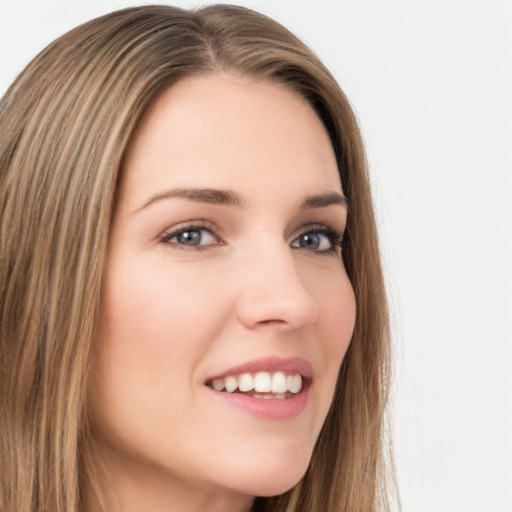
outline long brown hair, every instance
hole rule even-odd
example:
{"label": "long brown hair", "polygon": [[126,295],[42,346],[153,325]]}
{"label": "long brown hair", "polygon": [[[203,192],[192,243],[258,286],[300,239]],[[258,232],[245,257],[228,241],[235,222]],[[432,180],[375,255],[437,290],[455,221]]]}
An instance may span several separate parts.
{"label": "long brown hair", "polygon": [[139,119],[158,93],[184,77],[228,70],[247,76],[284,83],[307,99],[324,123],[336,153],[343,189],[351,204],[343,259],[357,299],[357,320],[351,345],[341,368],[335,397],[305,477],[283,496],[256,499],[256,508],[276,512],[327,512],[388,510],[392,483],[386,439],[386,406],[389,392],[390,362],[388,314],[364,149],[353,110],[331,74],[302,42],[275,21],[243,7],[212,6],[190,11],[164,6],[148,6],[118,11],[89,22],[62,36],[39,54],[16,79],[0,103],[0,358],[0,508],[6,512],[78,511],[81,506],[81,484],[84,472],[94,474],[83,458],[87,437],[85,405],[88,359],[99,311],[102,280],[116,189],[124,153]]}

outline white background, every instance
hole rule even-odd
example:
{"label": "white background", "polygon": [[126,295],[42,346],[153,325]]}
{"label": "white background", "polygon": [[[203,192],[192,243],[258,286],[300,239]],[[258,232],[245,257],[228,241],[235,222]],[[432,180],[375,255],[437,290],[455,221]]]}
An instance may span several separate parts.
{"label": "white background", "polygon": [[[512,2],[504,0],[459,1],[417,0],[401,1],[243,0],[238,2],[275,17],[303,38],[327,63],[352,101],[361,123],[370,159],[392,309],[396,349],[395,436],[397,462],[404,512],[512,512]],[[0,94],[28,61],[51,40],[81,22],[114,9],[134,4],[131,0],[75,1],[45,1],[0,0]],[[174,5],[191,6],[201,2],[175,1]]]}

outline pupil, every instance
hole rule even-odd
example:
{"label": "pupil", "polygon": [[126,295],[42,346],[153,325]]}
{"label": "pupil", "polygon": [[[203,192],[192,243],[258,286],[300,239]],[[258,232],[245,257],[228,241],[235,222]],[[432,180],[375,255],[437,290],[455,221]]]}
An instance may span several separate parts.
{"label": "pupil", "polygon": [[301,244],[300,242],[301,247],[310,248],[315,247],[313,248],[318,248],[320,244],[320,238],[318,234],[304,234],[302,237]]}
{"label": "pupil", "polygon": [[201,236],[199,231],[187,231],[180,233],[177,237],[178,242],[181,243],[189,245],[198,245],[200,241]]}

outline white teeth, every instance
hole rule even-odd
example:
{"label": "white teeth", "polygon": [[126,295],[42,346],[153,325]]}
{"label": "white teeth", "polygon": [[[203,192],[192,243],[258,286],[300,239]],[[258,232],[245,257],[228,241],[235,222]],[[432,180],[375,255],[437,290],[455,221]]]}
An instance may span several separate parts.
{"label": "white teeth", "polygon": [[273,393],[277,394],[286,393],[287,389],[287,387],[286,376],[281,372],[277,372],[273,375],[272,379],[272,383],[271,388]]}
{"label": "white teeth", "polygon": [[[277,399],[288,398],[293,394],[300,392],[302,388],[302,378],[300,374],[286,375],[279,371],[274,373],[266,372],[259,372],[254,375],[247,373],[236,376],[227,376],[222,379],[216,379],[211,382],[213,389],[217,391],[225,391],[229,393],[233,393],[238,389],[242,394],[254,390],[256,392],[251,395],[255,398],[273,398]],[[259,393],[273,393],[270,395],[264,395]]]}
{"label": "white teeth", "polygon": [[259,372],[255,375],[254,382],[254,388],[256,392],[271,392],[272,388],[272,383],[270,375],[268,372]]}
{"label": "white teeth", "polygon": [[212,381],[212,387],[217,391],[222,391],[224,388],[224,379],[216,379]]}
{"label": "white teeth", "polygon": [[250,391],[255,388],[254,387],[254,379],[251,374],[246,373],[239,376],[238,381],[238,386],[241,392],[245,392]]}
{"label": "white teeth", "polygon": [[226,390],[227,392],[231,393],[235,391],[238,387],[238,381],[237,377],[229,376],[224,379]]}
{"label": "white teeth", "polygon": [[284,394],[275,394],[277,395],[271,394],[259,394],[255,393],[255,394],[251,396],[254,398],[269,400],[267,399],[285,399],[288,397]]}
{"label": "white teeth", "polygon": [[297,374],[298,375],[294,375],[292,380],[292,384],[290,388],[290,392],[294,394],[298,393],[301,390],[302,386],[302,380],[301,376]]}

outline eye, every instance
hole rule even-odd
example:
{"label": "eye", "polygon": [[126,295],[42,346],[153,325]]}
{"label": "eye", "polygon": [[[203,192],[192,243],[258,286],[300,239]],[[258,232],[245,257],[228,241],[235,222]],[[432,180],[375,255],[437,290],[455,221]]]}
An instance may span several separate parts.
{"label": "eye", "polygon": [[334,251],[339,253],[342,245],[343,234],[325,226],[320,227],[313,227],[302,233],[291,243],[292,247],[323,253]]}
{"label": "eye", "polygon": [[215,238],[212,233],[205,229],[187,229],[175,235],[166,241],[183,245],[192,246],[206,245],[210,245],[215,242]]}
{"label": "eye", "polygon": [[183,248],[199,249],[208,246],[221,245],[222,243],[221,239],[216,235],[211,227],[202,222],[201,223],[182,225],[173,227],[170,231],[164,233],[161,237],[161,242]]}

